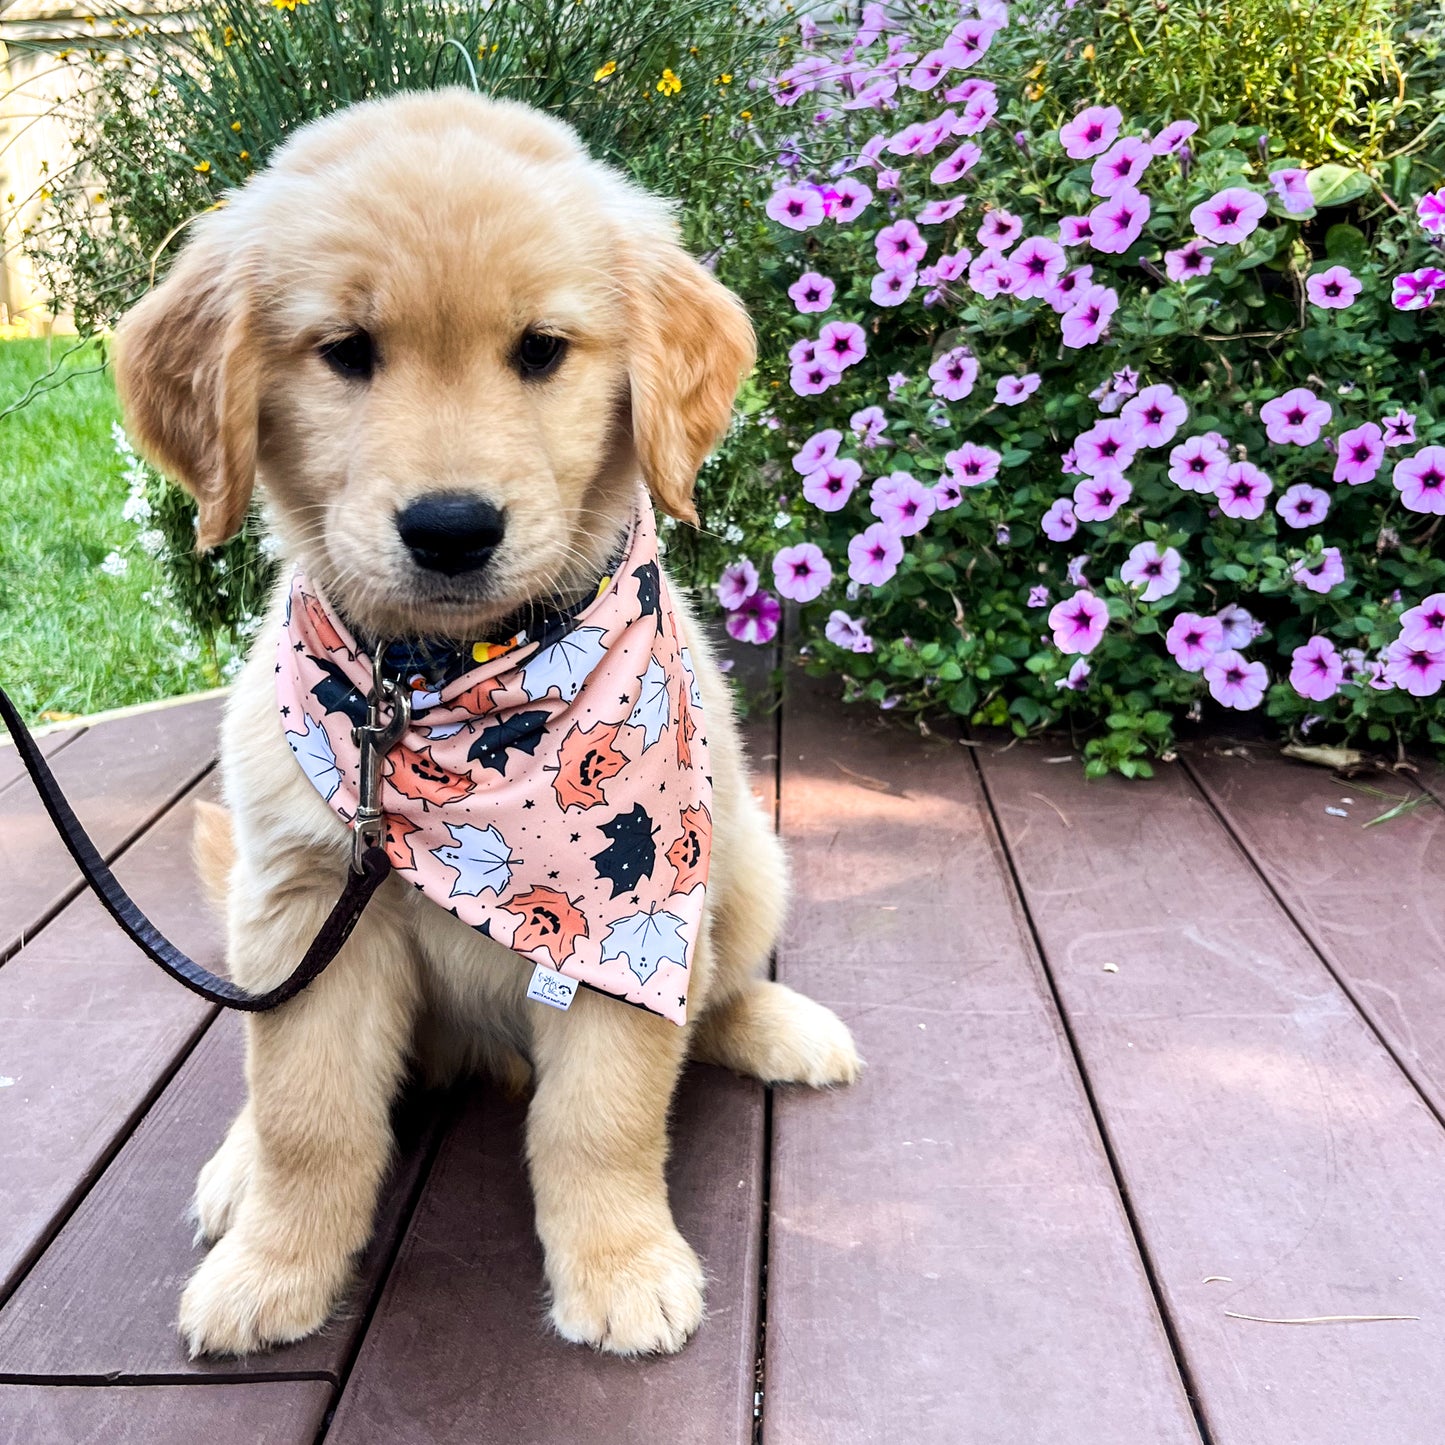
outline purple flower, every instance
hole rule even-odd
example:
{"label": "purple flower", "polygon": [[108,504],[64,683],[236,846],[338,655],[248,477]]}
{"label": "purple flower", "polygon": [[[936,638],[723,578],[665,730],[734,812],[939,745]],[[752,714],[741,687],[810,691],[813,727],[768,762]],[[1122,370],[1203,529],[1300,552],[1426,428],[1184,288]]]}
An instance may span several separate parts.
{"label": "purple flower", "polygon": [[1255,519],[1263,514],[1266,497],[1273,487],[1271,479],[1255,465],[1245,460],[1227,464],[1223,477],[1214,492],[1221,511],[1227,516],[1242,519]]}
{"label": "purple flower", "polygon": [[1054,242],[1043,237],[1035,236],[1022,240],[1007,259],[1015,277],[1011,293],[1020,299],[1045,296],[1055,285],[1066,267],[1067,259],[1062,248]]}
{"label": "purple flower", "polygon": [[913,122],[886,140],[884,148],[890,155],[909,156],[920,153],[928,141],[928,130],[922,122]]}
{"label": "purple flower", "polygon": [[869,205],[873,198],[873,193],[868,186],[851,176],[843,176],[833,184],[836,198],[831,217],[840,224],[850,221]]}
{"label": "purple flower", "polygon": [[879,268],[885,270],[914,271],[926,252],[927,245],[913,221],[904,218],[880,229],[875,236],[875,248]]}
{"label": "purple flower", "polygon": [[979,372],[979,364],[964,346],[956,346],[937,358],[929,368],[928,374],[933,380],[932,393],[950,401],[962,400],[971,393]]}
{"label": "purple flower", "polygon": [[1259,416],[1266,426],[1268,440],[1277,445],[1311,445],[1318,439],[1322,428],[1330,421],[1332,413],[1328,402],[1322,400],[1307,388],[1295,388],[1261,405]]}
{"label": "purple flower", "polygon": [[945,453],[944,461],[950,475],[963,487],[977,486],[992,480],[998,472],[1002,456],[992,448],[966,441],[956,449]]}
{"label": "purple flower", "polygon": [[1120,186],[1109,199],[1103,201],[1090,212],[1091,236],[1094,249],[1109,254],[1122,254],[1137,240],[1150,214],[1150,203],[1147,197],[1131,186]]}
{"label": "purple flower", "polygon": [[1269,181],[1285,210],[1292,214],[1302,214],[1314,209],[1314,200],[1308,184],[1308,174],[1305,170],[1296,168],[1284,168],[1269,173]]}
{"label": "purple flower", "polygon": [[1407,311],[1425,309],[1433,304],[1436,291],[1445,288],[1445,271],[1432,267],[1425,267],[1413,272],[1403,274],[1393,279],[1391,302],[1396,309]]}
{"label": "purple flower", "polygon": [[[962,115],[953,129],[956,135],[973,135],[983,130],[994,116],[998,107],[997,92],[990,88],[976,91],[965,101]],[[946,98],[954,99],[954,91],[945,92]]]}
{"label": "purple flower", "polygon": [[973,142],[965,142],[960,145],[948,156],[936,164],[930,174],[930,178],[935,185],[949,185],[959,180],[975,165],[982,155],[980,147]]}
{"label": "purple flower", "polygon": [[714,588],[721,606],[728,611],[734,611],[757,591],[759,578],[756,568],[747,558],[726,566]]}
{"label": "purple flower", "polygon": [[1020,405],[1040,387],[1041,379],[1038,373],[1029,373],[1021,377],[1012,375],[1000,377],[996,384],[994,401],[998,404],[1009,406]]}
{"label": "purple flower", "polygon": [[832,568],[819,547],[812,543],[803,543],[779,549],[773,560],[773,571],[777,590],[782,596],[801,603],[810,602],[820,595],[832,580]]}
{"label": "purple flower", "polygon": [[833,460],[837,455],[838,448],[842,440],[842,432],[832,428],[821,430],[810,437],[792,458],[793,470],[805,477]]}
{"label": "purple flower", "polygon": [[976,293],[986,298],[1011,293],[1018,278],[1013,268],[1000,251],[986,249],[982,251],[970,266],[968,276],[970,288]]}
{"label": "purple flower", "polygon": [[1110,386],[1113,392],[1125,397],[1135,395],[1138,391],[1139,372],[1131,368],[1125,367],[1113,373],[1110,382]]}
{"label": "purple flower", "polygon": [[1023,222],[1018,217],[1001,208],[987,211],[977,231],[977,240],[986,250],[1001,251],[1012,244],[1022,234]]}
{"label": "purple flower", "polygon": [[1077,533],[1078,523],[1071,498],[1061,497],[1053,502],[1044,515],[1041,522],[1042,531],[1053,541],[1060,542],[1070,540]]}
{"label": "purple flower", "polygon": [[1213,259],[1203,251],[1203,242],[1196,238],[1189,241],[1179,249],[1167,251],[1165,255],[1165,268],[1168,279],[1172,281],[1186,281],[1209,275],[1213,266]]}
{"label": "purple flower", "polygon": [[1232,187],[1220,191],[1191,210],[1190,219],[1199,235],[1212,244],[1237,244],[1247,238],[1256,228],[1267,210],[1267,201],[1258,194],[1242,187]]}
{"label": "purple flower", "polygon": [[934,278],[940,282],[949,282],[957,279],[965,273],[971,258],[971,253],[966,247],[956,252],[942,254],[931,268]]}
{"label": "purple flower", "polygon": [[896,169],[880,169],[875,178],[878,189],[885,192],[896,191],[898,187],[900,172]]}
{"label": "purple flower", "polygon": [[1169,444],[1188,417],[1188,406],[1167,384],[1155,384],[1144,389],[1124,403],[1120,419],[1133,426],[1140,445],[1151,448]]}
{"label": "purple flower", "polygon": [[1120,578],[1129,586],[1141,589],[1141,601],[1154,602],[1172,595],[1180,585],[1182,558],[1174,547],[1160,548],[1156,542],[1146,541],[1135,545],[1120,570]]}
{"label": "purple flower", "polygon": [[1028,595],[1027,604],[1029,608],[1038,608],[1048,605],[1051,596],[1050,589],[1045,585],[1037,585],[1032,587]]}
{"label": "purple flower", "polygon": [[788,355],[790,363],[795,367],[811,365],[816,359],[816,346],[813,339],[804,337],[797,340],[789,348]]}
{"label": "purple flower", "polygon": [[840,374],[823,365],[818,359],[809,363],[792,367],[789,377],[790,385],[795,394],[803,396],[820,394],[837,383]]}
{"label": "purple flower", "polygon": [[907,79],[907,84],[912,88],[921,92],[933,89],[942,79],[950,67],[949,55],[942,49],[935,49],[924,56],[912,70]]}
{"label": "purple flower", "polygon": [[1344,663],[1333,643],[1325,636],[1314,636],[1306,643],[1293,649],[1289,683],[1301,697],[1317,701],[1324,701],[1335,695],[1344,675]]}
{"label": "purple flower", "polygon": [[1306,293],[1311,304],[1322,309],[1345,309],[1351,305],[1362,289],[1362,284],[1344,265],[1335,265],[1322,272],[1310,276],[1306,282]]}
{"label": "purple flower", "polygon": [[1166,647],[1178,665],[1186,672],[1199,672],[1225,644],[1224,626],[1217,617],[1203,617],[1190,611],[1176,616],[1166,636]]}
{"label": "purple flower", "polygon": [[1044,298],[1053,310],[1060,315],[1065,315],[1075,306],[1091,282],[1093,267],[1085,264],[1066,272]]}
{"label": "purple flower", "polygon": [[1089,554],[1081,554],[1072,558],[1067,566],[1066,573],[1069,584],[1078,588],[1087,588],[1089,584],[1084,574],[1084,567],[1090,560]]}
{"label": "purple flower", "polygon": [[971,65],[987,51],[997,27],[987,24],[983,19],[965,19],[954,27],[943,47],[951,67],[962,69]]}
{"label": "purple flower", "polygon": [[736,640],[756,644],[765,644],[776,636],[781,615],[781,604],[767,591],[756,591],[740,607],[726,615],[725,624],[728,634]]}
{"label": "purple flower", "polygon": [[1108,612],[1105,603],[1091,592],[1082,589],[1069,598],[1055,604],[1048,615],[1048,624],[1052,631],[1055,644],[1066,654],[1089,654],[1095,649],[1107,626]]}
{"label": "purple flower", "polygon": [[885,271],[874,274],[870,289],[870,298],[877,306],[890,307],[901,305],[915,289],[918,277],[915,271]]}
{"label": "purple flower", "polygon": [[862,327],[852,322],[834,321],[825,324],[820,331],[817,343],[817,360],[819,364],[838,374],[861,360],[867,353],[866,337]]}
{"label": "purple flower", "polygon": [[948,510],[960,504],[963,498],[963,487],[957,478],[950,476],[943,476],[931,489],[935,512]]}
{"label": "purple flower", "polygon": [[1086,680],[1091,672],[1090,664],[1082,657],[1078,657],[1071,666],[1065,678],[1057,680],[1055,684],[1056,688],[1075,691],[1083,691],[1086,686]]}
{"label": "purple flower", "polygon": [[905,471],[896,471],[875,481],[870,491],[871,504],[870,511],[899,536],[910,536],[921,532],[935,509],[935,500],[930,490]]}
{"label": "purple flower", "polygon": [[766,203],[765,211],[770,218],[790,229],[801,232],[819,224],[824,218],[825,213],[822,195],[816,187],[810,186],[784,185],[774,192]]}
{"label": "purple flower", "polygon": [[1378,473],[1384,454],[1384,442],[1380,427],[1370,421],[1341,433],[1337,442],[1337,456],[1332,479],[1337,483],[1359,485],[1371,481]]}
{"label": "purple flower", "polygon": [[1445,593],[1438,593],[1424,599],[1421,603],[1402,614],[1400,639],[1413,646],[1445,647]]}
{"label": "purple flower", "polygon": [[1076,438],[1074,444],[1075,464],[1083,474],[1093,476],[1108,472],[1118,472],[1127,468],[1133,460],[1139,447],[1140,437],[1133,423],[1122,418],[1104,418]]}
{"label": "purple flower", "polygon": [[1112,197],[1122,190],[1134,188],[1152,159],[1153,153],[1148,143],[1134,137],[1126,137],[1117,141],[1094,161],[1091,171],[1092,193],[1101,197]]}
{"label": "purple flower", "polygon": [[1411,511],[1445,515],[1445,446],[1432,445],[1423,447],[1411,457],[1401,459],[1394,467],[1392,478],[1395,488],[1400,492],[1403,505]]}
{"label": "purple flower", "polygon": [[1241,650],[1262,633],[1263,627],[1248,611],[1238,604],[1229,604],[1218,613],[1215,618],[1222,628],[1222,647],[1237,650]]}
{"label": "purple flower", "polygon": [[1182,490],[1203,493],[1213,492],[1223,483],[1228,465],[1228,456],[1210,435],[1191,437],[1172,449],[1169,456],[1169,476]]}
{"label": "purple flower", "polygon": [[1417,202],[1417,215],[1423,228],[1433,234],[1440,234],[1445,227],[1445,187],[1435,192],[1422,195]]}
{"label": "purple flower", "polygon": [[1212,697],[1225,707],[1240,710],[1253,710],[1262,701],[1268,680],[1266,668],[1262,663],[1246,661],[1236,650],[1226,650],[1215,654],[1204,666],[1203,673]]}
{"label": "purple flower", "polygon": [[1089,244],[1092,236],[1092,222],[1088,216],[1065,216],[1060,219],[1060,244],[1067,246],[1079,246]]}
{"label": "purple flower", "polygon": [[859,439],[859,445],[871,449],[880,445],[881,438],[887,424],[887,418],[881,407],[875,405],[861,409],[850,416],[850,429]]}
{"label": "purple flower", "polygon": [[1326,492],[1307,483],[1298,483],[1289,487],[1276,502],[1275,510],[1288,525],[1295,528],[1303,528],[1317,523],[1323,520],[1330,508],[1330,498]]}
{"label": "purple flower", "polygon": [[937,200],[927,203],[917,214],[916,219],[919,225],[939,224],[951,219],[965,205],[965,198],[957,197],[950,200]]}
{"label": "purple flower", "polygon": [[1162,156],[1179,150],[1199,129],[1198,123],[1190,120],[1177,120],[1166,126],[1152,141],[1150,147],[1154,156]]}
{"label": "purple flower", "polygon": [[1381,423],[1384,428],[1384,442],[1387,447],[1414,445],[1416,441],[1415,424],[1416,416],[1407,412],[1402,407],[1392,416],[1382,417]]}
{"label": "purple flower", "polygon": [[849,565],[848,574],[851,580],[862,585],[882,585],[894,576],[904,551],[901,539],[892,528],[881,522],[875,522],[862,533],[852,538],[848,545]]}
{"label": "purple flower", "polygon": [[839,511],[846,503],[858,484],[861,476],[861,466],[855,459],[834,457],[804,478],[803,493],[806,500],[824,512]]}
{"label": "purple flower", "polygon": [[1307,558],[1296,560],[1291,569],[1292,580],[1313,592],[1325,595],[1345,580],[1345,571],[1340,550],[1334,547],[1325,547],[1317,561],[1313,566]]}
{"label": "purple flower", "polygon": [[798,311],[804,313],[825,311],[831,304],[837,288],[832,280],[816,272],[809,271],[802,274],[788,289],[788,295],[793,300]]}
{"label": "purple flower", "polygon": [[871,653],[873,649],[872,639],[867,633],[861,620],[851,619],[843,610],[832,610],[825,626],[825,638],[834,645],[857,653]]}
{"label": "purple flower", "polygon": [[1132,495],[1132,485],[1119,471],[1084,477],[1076,486],[1073,495],[1074,512],[1078,520],[1085,522],[1109,521]]}
{"label": "purple flower", "polygon": [[1431,645],[1412,645],[1401,638],[1390,644],[1385,651],[1384,679],[1393,686],[1404,690],[1417,697],[1429,696],[1439,692],[1445,680],[1445,643],[1436,642]]}
{"label": "purple flower", "polygon": [[1096,343],[1118,306],[1117,293],[1111,288],[1100,285],[1088,285],[1073,305],[1062,317],[1062,341],[1066,347],[1077,348]]}
{"label": "purple flower", "polygon": [[1122,122],[1122,113],[1116,106],[1088,108],[1060,128],[1059,138],[1067,155],[1076,160],[1092,157],[1108,149],[1118,135]]}

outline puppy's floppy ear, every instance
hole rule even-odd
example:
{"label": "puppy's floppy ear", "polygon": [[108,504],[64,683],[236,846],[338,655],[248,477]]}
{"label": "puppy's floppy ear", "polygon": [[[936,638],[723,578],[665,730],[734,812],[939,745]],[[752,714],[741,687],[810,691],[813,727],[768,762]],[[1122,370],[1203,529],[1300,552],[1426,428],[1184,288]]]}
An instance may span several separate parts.
{"label": "puppy's floppy ear", "polygon": [[116,330],[114,362],[117,385],[129,429],[143,454],[182,483],[199,501],[198,547],[204,551],[225,541],[240,528],[250,502],[256,468],[260,361],[253,330],[252,310],[239,258],[231,248],[220,216],[204,218],[164,281],[125,316]]}
{"label": "puppy's floppy ear", "polygon": [[675,518],[697,523],[692,492],[699,467],[727,427],[737,390],[756,360],[753,330],[740,300],[670,238],[656,241],[636,256],[630,284],[632,333],[629,366],[632,438],[644,477],[658,506]]}

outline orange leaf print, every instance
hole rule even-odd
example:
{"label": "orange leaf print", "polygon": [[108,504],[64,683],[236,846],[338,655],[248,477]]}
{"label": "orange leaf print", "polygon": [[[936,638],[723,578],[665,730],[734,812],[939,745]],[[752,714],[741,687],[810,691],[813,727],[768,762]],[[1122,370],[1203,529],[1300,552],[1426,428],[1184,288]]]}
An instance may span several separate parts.
{"label": "orange leaf print", "polygon": [[681,815],[682,833],[668,848],[665,855],[676,871],[677,877],[674,892],[681,894],[689,893],[699,884],[706,884],[709,863],[712,822],[706,807],[687,808]]}
{"label": "orange leaf print", "polygon": [[387,775],[393,787],[404,797],[420,801],[424,808],[433,803],[441,806],[469,795],[474,791],[475,783],[470,777],[455,775],[434,761],[429,746],[416,751],[400,743],[389,756]]}
{"label": "orange leaf print", "polygon": [[678,767],[684,771],[692,767],[691,742],[697,731],[691,709],[684,698],[676,734]]}
{"label": "orange leaf print", "polygon": [[491,709],[491,699],[497,691],[502,690],[502,683],[499,677],[494,676],[482,679],[448,705],[449,707],[463,709],[474,718],[479,718]]}
{"label": "orange leaf print", "polygon": [[557,774],[552,784],[563,812],[573,807],[588,808],[607,802],[601,783],[615,776],[626,766],[628,758],[615,747],[621,724],[606,725],[599,723],[584,733],[578,723],[568,733],[559,750]]}
{"label": "orange leaf print", "polygon": [[510,945],[514,951],[530,954],[546,951],[555,967],[559,968],[574,952],[576,939],[588,936],[587,919],[563,892],[540,885],[509,900],[502,911],[518,914],[523,920],[516,930]]}
{"label": "orange leaf print", "polygon": [[333,624],[325,606],[316,596],[302,591],[301,597],[308,624],[324,648],[329,652],[346,652],[348,656],[355,656],[345,645],[343,640]]}
{"label": "orange leaf print", "polygon": [[421,831],[420,826],[412,823],[403,817],[388,813],[385,817],[385,849],[394,867],[401,869],[415,868],[415,856],[408,839],[413,834]]}

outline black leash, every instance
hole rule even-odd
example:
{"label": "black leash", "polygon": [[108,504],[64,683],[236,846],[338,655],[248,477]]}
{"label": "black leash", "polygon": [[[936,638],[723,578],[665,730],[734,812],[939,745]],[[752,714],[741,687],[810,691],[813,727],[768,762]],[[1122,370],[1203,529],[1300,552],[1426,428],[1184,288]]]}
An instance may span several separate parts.
{"label": "black leash", "polygon": [[[354,825],[352,866],[344,890],[293,973],[277,986],[261,994],[250,992],[202,967],[166,939],[124,890],[80,824],[15,706],[0,687],[0,713],[44,806],[88,886],[123,931],[163,971],[213,1004],[248,1012],[264,1012],[278,1007],[307,987],[335,959],[374,893],[392,870],[383,845],[385,833],[379,802],[381,762],[409,722],[409,697],[393,680],[381,676],[379,662],[374,669],[377,685],[370,700],[367,724],[357,730],[362,754],[361,802]],[[382,725],[381,708],[390,703],[391,719]]]}

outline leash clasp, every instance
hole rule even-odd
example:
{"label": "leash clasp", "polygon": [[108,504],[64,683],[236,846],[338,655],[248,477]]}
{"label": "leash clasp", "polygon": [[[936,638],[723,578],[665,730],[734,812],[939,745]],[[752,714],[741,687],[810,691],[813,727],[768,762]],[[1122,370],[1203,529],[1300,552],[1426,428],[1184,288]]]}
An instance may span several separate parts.
{"label": "leash clasp", "polygon": [[[360,753],[359,800],[352,826],[352,870],[361,873],[363,857],[370,848],[385,846],[385,823],[381,805],[382,767],[387,754],[406,732],[411,720],[411,695],[399,681],[385,676],[383,669],[384,646],[377,644],[372,657],[373,685],[368,699],[367,722],[352,731]],[[389,708],[389,717],[383,722],[383,715]]]}

